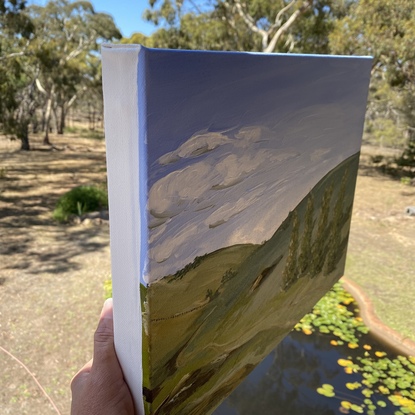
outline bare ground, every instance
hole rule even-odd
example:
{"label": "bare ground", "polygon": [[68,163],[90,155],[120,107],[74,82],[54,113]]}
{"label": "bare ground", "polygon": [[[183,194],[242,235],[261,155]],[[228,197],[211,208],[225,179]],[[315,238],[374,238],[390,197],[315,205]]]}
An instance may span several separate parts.
{"label": "bare ground", "polygon": [[[415,308],[412,303],[415,296],[415,216],[408,216],[405,212],[406,207],[415,205],[415,186],[406,184],[398,179],[393,179],[380,173],[371,162],[371,156],[382,153],[381,149],[364,147],[362,153],[354,206],[346,269],[346,276],[359,284],[366,293],[373,303],[376,314],[383,322],[410,339],[415,340]],[[388,154],[384,149],[382,154]]]}
{"label": "bare ground", "polygon": [[[50,215],[58,196],[76,185],[105,182],[105,147],[101,141],[64,138],[66,149],[62,151],[46,151],[18,152],[13,145],[5,145],[4,138],[0,159],[0,245],[0,345],[27,365],[55,402],[62,414],[69,413],[70,403],[69,383],[71,378],[84,363],[91,358],[93,333],[103,300],[103,283],[110,273],[108,225],[72,226],[55,224]],[[43,414],[56,413],[31,378],[18,363],[0,350],[0,405],[2,414]],[[55,138],[54,142],[59,143],[62,139]]]}
{"label": "bare ground", "polygon": [[[110,273],[108,224],[104,223],[84,225],[57,225],[50,216],[58,196],[77,185],[105,182],[105,148],[103,142],[72,137],[52,137],[52,141],[63,151],[49,151],[34,140],[37,150],[30,152],[19,152],[17,143],[0,138],[0,345],[27,365],[53,399],[62,414],[69,414],[70,402],[69,381],[74,374],[92,355],[92,338],[103,299],[103,283]],[[415,339],[415,311],[411,301],[415,296],[414,254],[415,250],[415,218],[406,216],[404,212],[406,206],[415,204],[415,188],[379,174],[370,159],[371,148],[364,150],[358,183],[346,275],[361,285],[371,299],[380,318],[402,333]],[[0,406],[2,414],[51,414],[56,413],[28,373],[12,358],[0,349]]]}

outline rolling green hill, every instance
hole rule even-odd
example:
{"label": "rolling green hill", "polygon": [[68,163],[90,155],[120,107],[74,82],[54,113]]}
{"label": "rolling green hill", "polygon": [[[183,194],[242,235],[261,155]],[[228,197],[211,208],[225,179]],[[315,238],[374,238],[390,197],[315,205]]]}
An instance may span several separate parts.
{"label": "rolling green hill", "polygon": [[289,215],[269,240],[260,245],[244,244],[224,248],[197,258],[183,269],[148,286],[144,303],[145,351],[150,366],[145,374],[145,397],[149,414],[196,415],[212,411],[279,342],[314,305],[343,273],[359,153],[343,162],[330,172],[312,189]]}

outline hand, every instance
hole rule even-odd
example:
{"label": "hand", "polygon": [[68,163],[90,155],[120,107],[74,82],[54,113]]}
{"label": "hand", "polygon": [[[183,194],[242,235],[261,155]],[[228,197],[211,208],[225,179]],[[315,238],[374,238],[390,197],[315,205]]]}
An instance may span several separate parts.
{"label": "hand", "polygon": [[94,350],[93,359],[86,364],[74,377],[71,382],[72,398],[71,415],[135,415],[133,400],[129,389],[124,379],[122,371],[115,352],[113,328],[113,312],[112,299],[108,299],[104,304],[97,329],[94,338]]}

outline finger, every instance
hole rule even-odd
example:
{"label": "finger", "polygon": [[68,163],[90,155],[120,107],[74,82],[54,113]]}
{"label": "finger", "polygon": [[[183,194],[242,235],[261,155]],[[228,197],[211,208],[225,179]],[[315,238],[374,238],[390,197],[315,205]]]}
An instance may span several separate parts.
{"label": "finger", "polygon": [[98,326],[95,333],[94,338],[93,368],[96,367],[105,367],[113,361],[117,362],[114,345],[113,320],[113,309],[112,298],[105,301],[101,314]]}
{"label": "finger", "polygon": [[91,370],[91,368],[93,364],[93,359],[92,359],[89,361],[80,369],[78,373],[89,373]]}
{"label": "finger", "polygon": [[91,369],[93,360],[92,359],[82,367],[71,380],[71,387],[72,393],[75,393],[78,389],[82,388],[86,380],[90,374]]}

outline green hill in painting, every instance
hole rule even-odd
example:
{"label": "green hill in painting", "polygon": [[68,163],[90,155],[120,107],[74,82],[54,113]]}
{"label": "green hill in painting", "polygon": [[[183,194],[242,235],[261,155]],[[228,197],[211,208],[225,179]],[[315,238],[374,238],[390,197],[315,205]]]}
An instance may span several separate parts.
{"label": "green hill in painting", "polygon": [[211,412],[244,378],[263,358],[267,356],[295,325],[331,287],[343,273],[359,155],[355,154],[343,162],[325,176],[293,210],[269,240],[260,245],[247,244],[230,246],[199,257],[174,275],[167,276],[151,284],[141,292],[144,297],[144,362],[149,363],[144,375],[144,395],[148,413],[160,415],[198,415]]}

